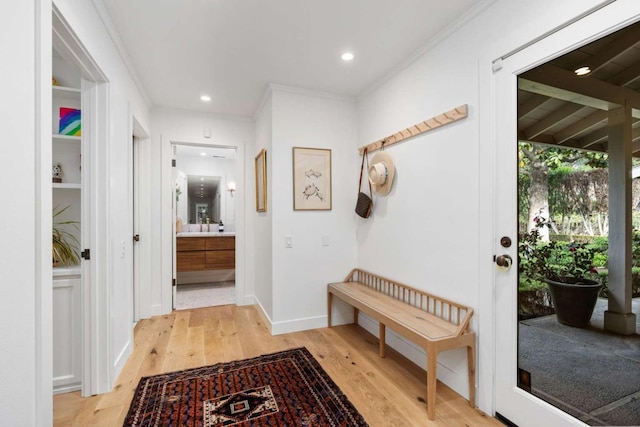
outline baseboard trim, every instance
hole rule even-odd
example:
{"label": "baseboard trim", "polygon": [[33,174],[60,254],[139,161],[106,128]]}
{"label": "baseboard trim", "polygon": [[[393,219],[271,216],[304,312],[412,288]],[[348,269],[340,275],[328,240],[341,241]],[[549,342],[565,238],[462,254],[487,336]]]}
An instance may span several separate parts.
{"label": "baseboard trim", "polygon": [[273,323],[271,327],[271,331],[272,335],[277,335],[302,331],[307,330],[323,328],[327,326],[327,315],[305,318]]}

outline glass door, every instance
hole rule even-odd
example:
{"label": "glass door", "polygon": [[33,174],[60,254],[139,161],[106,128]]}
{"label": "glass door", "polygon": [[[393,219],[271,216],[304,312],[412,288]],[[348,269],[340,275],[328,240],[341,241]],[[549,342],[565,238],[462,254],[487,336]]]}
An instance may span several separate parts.
{"label": "glass door", "polygon": [[[598,236],[576,237],[577,229],[571,229],[571,221],[579,218],[580,211],[570,212],[569,205],[576,209],[579,197],[572,187],[586,183],[583,194],[592,210],[585,218],[591,222],[582,224],[582,231],[589,227],[587,234],[606,230],[607,221],[597,213],[606,212],[598,186],[604,174],[608,174],[606,144],[586,144],[595,124],[576,130],[589,117],[603,128],[598,133],[608,138],[607,121],[614,106],[610,103],[604,107],[582,97],[567,97],[567,85],[571,85],[568,62],[590,56],[588,49],[548,65],[550,58],[557,58],[597,39],[596,34],[607,34],[624,27],[640,12],[640,5],[609,5],[503,60],[501,68],[494,73],[496,130],[495,185],[495,232],[496,270],[495,274],[496,334],[496,412],[517,425],[636,425],[640,423],[639,412],[628,405],[627,421],[613,416],[637,394],[627,386],[631,365],[610,365],[621,355],[611,351],[593,351],[613,346],[617,338],[608,333],[590,334],[599,327],[592,322],[582,326],[568,325],[553,310],[555,306],[541,277],[544,269],[552,266],[560,275],[581,268],[597,276],[595,246],[609,240]],[[549,193],[550,182],[558,178],[548,167],[560,169],[575,182],[563,181]],[[636,346],[635,337],[625,337],[626,346]],[[601,163],[601,173],[595,165]],[[578,147],[578,152],[568,150]]]}

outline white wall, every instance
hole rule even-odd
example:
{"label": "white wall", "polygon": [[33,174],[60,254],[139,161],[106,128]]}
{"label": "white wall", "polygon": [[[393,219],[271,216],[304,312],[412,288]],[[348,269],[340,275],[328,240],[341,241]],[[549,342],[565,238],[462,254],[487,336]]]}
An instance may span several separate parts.
{"label": "white wall", "polygon": [[[248,215],[254,227],[254,234],[252,239],[254,251],[253,257],[255,264],[254,272],[255,294],[257,301],[268,320],[269,325],[272,321],[273,315],[273,288],[272,243],[273,237],[272,225],[273,207],[272,203],[273,197],[272,171],[273,141],[273,119],[272,94],[269,88],[256,114],[255,121],[255,145],[252,153],[246,157],[251,166],[246,169],[251,170],[253,199],[248,205]],[[266,212],[256,212],[255,187],[255,158],[262,149],[266,150],[266,174],[267,178],[266,205]]]}
{"label": "white wall", "polygon": [[[358,223],[357,240],[358,265],[363,268],[473,307],[476,312],[471,327],[479,333],[479,406],[492,414],[493,334],[492,300],[493,284],[491,204],[479,197],[487,191],[480,185],[492,186],[491,173],[481,162],[480,115],[479,107],[491,97],[490,91],[480,85],[481,71],[491,70],[491,61],[530,41],[600,2],[596,1],[546,1],[530,2],[501,0],[482,4],[487,9],[476,17],[470,15],[429,47],[423,55],[387,81],[361,98],[358,107],[358,144],[363,145],[463,104],[469,104],[469,118],[391,147],[386,151],[395,160],[396,178],[393,189],[387,197],[374,197],[374,212],[370,220]],[[466,361],[464,351],[449,351],[440,356],[438,378],[463,395],[467,396]],[[421,366],[425,366],[424,352],[392,335],[388,342]],[[377,334],[377,323],[364,319],[364,323],[372,333]],[[481,216],[479,212],[488,210],[490,215]]]}
{"label": "white wall", "polygon": [[[254,125],[250,119],[218,115],[182,110],[154,109],[152,115],[152,126],[153,160],[149,174],[151,175],[153,192],[151,196],[152,200],[153,247],[157,248],[152,255],[153,265],[162,265],[160,269],[154,270],[153,274],[151,302],[153,314],[169,313],[171,309],[172,251],[173,239],[172,230],[171,143],[180,143],[236,147],[236,156],[235,173],[237,190],[234,199],[236,214],[236,287],[239,294],[237,301],[241,304],[249,304],[254,302],[254,292],[253,283],[246,279],[252,277],[253,260],[249,259],[245,253],[247,235],[245,219],[245,205],[252,200],[253,195],[251,183],[245,181],[246,147],[253,145],[254,133]],[[211,138],[204,138],[204,128],[211,130]]]}
{"label": "white wall", "polygon": [[3,241],[0,250],[1,286],[3,290],[2,313],[4,321],[0,323],[0,337],[4,351],[0,355],[0,376],[5,387],[0,390],[0,423],[4,425],[39,426],[51,425],[52,350],[51,335],[51,204],[51,151],[49,138],[51,123],[50,111],[51,105],[50,74],[51,64],[51,10],[47,1],[25,0],[11,6],[11,13],[0,14],[0,54],[11,59],[0,66],[0,78],[4,83],[0,89],[0,112],[3,118],[3,141],[0,145],[3,173],[11,184],[5,186],[2,196],[3,208],[0,214],[0,231]]}
{"label": "white wall", "polygon": [[106,336],[106,343],[101,342],[97,348],[100,354],[95,355],[98,369],[106,371],[98,375],[97,384],[93,385],[92,392],[104,392],[109,391],[132,349],[133,341],[133,248],[132,157],[133,149],[132,140],[134,121],[140,134],[150,134],[149,108],[143,92],[136,84],[107,29],[108,22],[100,15],[101,9],[96,9],[93,2],[82,0],[53,0],[56,6],[81,44],[85,52],[106,78],[108,98],[106,116],[104,140],[108,146],[96,148],[101,154],[93,167],[100,170],[88,172],[95,173],[97,188],[104,189],[104,193],[96,195],[102,204],[94,209],[101,209],[91,227],[105,233],[104,240],[92,241],[92,263],[98,273],[91,285],[97,296],[95,308],[97,317],[95,326],[103,335],[92,337],[98,339]]}
{"label": "white wall", "polygon": [[[269,178],[272,182],[270,199],[272,214],[272,247],[273,301],[272,332],[275,334],[327,326],[326,283],[342,280],[356,264],[356,245],[354,231],[357,216],[354,212],[359,174],[357,159],[356,105],[353,100],[281,87],[273,87],[272,100],[272,146]],[[330,149],[332,162],[332,209],[328,211],[293,211],[293,172],[292,147],[306,147]],[[292,236],[293,248],[284,248],[286,235]],[[329,246],[322,245],[322,235],[328,235]]]}
{"label": "white wall", "polygon": [[94,2],[86,0],[53,0],[53,4],[57,7],[74,31],[101,70],[108,78],[109,82],[117,87],[119,92],[126,98],[126,102],[130,104],[130,110],[144,130],[149,134],[150,114],[149,105],[141,88],[139,88],[115,46],[100,15],[94,6]]}

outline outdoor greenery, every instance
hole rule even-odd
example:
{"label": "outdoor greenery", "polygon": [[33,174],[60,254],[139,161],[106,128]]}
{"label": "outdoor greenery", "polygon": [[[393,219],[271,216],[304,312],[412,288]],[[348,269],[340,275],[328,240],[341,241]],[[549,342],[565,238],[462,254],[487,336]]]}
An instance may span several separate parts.
{"label": "outdoor greenery", "polygon": [[529,290],[544,288],[544,279],[551,279],[559,282],[565,277],[597,279],[597,271],[594,264],[595,249],[594,245],[576,242],[550,241],[545,242],[540,239],[540,230],[544,227],[548,227],[549,223],[538,217],[534,217],[535,227],[527,233],[523,234],[519,240],[518,249],[520,284],[521,288]]}
{"label": "outdoor greenery", "polygon": [[[518,183],[519,233],[518,256],[520,313],[530,317],[542,308],[546,315],[553,309],[544,279],[571,276],[591,279],[603,284],[600,297],[608,297],[608,235],[609,231],[608,212],[608,159],[606,154],[526,143],[520,143]],[[633,266],[632,271],[633,297],[640,296],[640,232],[634,231],[632,243],[633,249]],[[640,202],[640,179],[633,179],[632,205],[637,207]],[[633,210],[633,228],[640,231],[640,214]]]}

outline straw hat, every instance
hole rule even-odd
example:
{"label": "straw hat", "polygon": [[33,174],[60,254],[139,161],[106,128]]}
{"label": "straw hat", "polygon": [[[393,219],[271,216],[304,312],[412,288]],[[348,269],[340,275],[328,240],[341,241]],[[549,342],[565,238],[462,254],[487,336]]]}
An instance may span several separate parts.
{"label": "straw hat", "polygon": [[373,191],[379,195],[383,196],[387,195],[390,191],[393,183],[395,167],[392,158],[384,152],[378,152],[372,159],[368,170],[369,180],[372,186]]}

